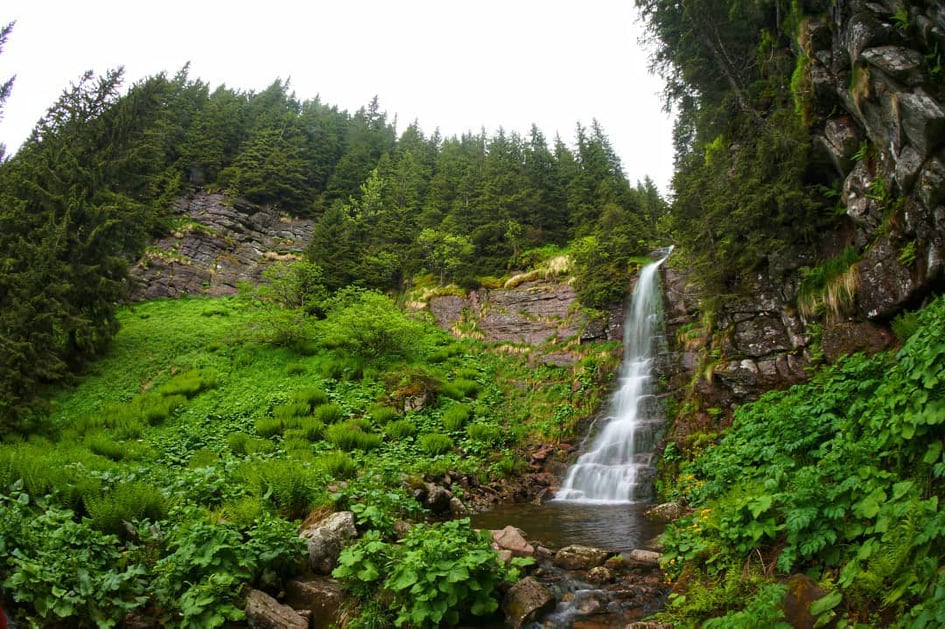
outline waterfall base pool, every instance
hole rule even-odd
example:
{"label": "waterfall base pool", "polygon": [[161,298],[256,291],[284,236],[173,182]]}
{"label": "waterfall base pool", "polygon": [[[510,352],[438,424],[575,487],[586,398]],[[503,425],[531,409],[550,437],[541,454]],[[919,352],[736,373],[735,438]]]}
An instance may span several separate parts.
{"label": "waterfall base pool", "polygon": [[639,548],[647,549],[652,548],[652,540],[662,533],[664,526],[645,519],[642,514],[651,504],[590,505],[572,502],[551,501],[541,505],[531,503],[498,505],[494,508],[471,516],[472,525],[477,528],[488,529],[499,529],[512,525],[524,531],[528,540],[553,549],[558,549],[574,544],[596,547],[619,552],[625,552]]}

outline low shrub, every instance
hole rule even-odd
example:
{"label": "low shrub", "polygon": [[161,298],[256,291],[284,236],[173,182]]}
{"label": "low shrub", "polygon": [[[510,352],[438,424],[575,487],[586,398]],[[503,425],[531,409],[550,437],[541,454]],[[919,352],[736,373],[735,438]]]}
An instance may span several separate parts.
{"label": "low shrub", "polygon": [[193,369],[188,371],[174,376],[169,380],[157,389],[157,393],[163,396],[182,395],[189,399],[206,390],[215,387],[217,383],[217,376],[215,372],[205,369]]}
{"label": "low shrub", "polygon": [[399,417],[399,414],[397,410],[391,407],[385,406],[375,406],[368,409],[368,413],[375,423],[381,426],[383,426]]}
{"label": "low shrub", "polygon": [[108,491],[101,494],[93,494],[85,497],[85,506],[90,517],[93,528],[122,537],[129,535],[125,523],[132,523],[137,520],[146,519],[153,521],[161,520],[166,516],[167,508],[164,496],[158,488],[143,481],[125,481],[117,484]]}
{"label": "low shrub", "polygon": [[435,456],[435,455],[444,454],[452,450],[454,443],[452,439],[447,435],[439,433],[428,433],[421,436],[418,443],[420,448],[428,454]]}
{"label": "low shrub", "polygon": [[273,416],[284,423],[293,418],[305,416],[310,413],[310,405],[305,401],[299,402],[290,402],[286,404],[279,405],[273,408]]}
{"label": "low shrub", "polygon": [[233,453],[237,455],[243,455],[247,454],[246,448],[247,442],[252,438],[248,434],[241,432],[235,432],[227,435],[226,440],[228,446]]}
{"label": "low shrub", "polygon": [[474,441],[483,443],[489,445],[500,445],[504,440],[501,427],[491,424],[475,423],[467,426],[466,431],[468,438]]}
{"label": "low shrub", "polygon": [[115,441],[106,435],[100,433],[98,434],[87,435],[85,442],[90,451],[101,456],[108,458],[114,461],[120,461],[126,456],[126,449],[124,444]]}
{"label": "low shrub", "polygon": [[244,469],[243,474],[253,494],[260,496],[281,510],[288,518],[299,518],[305,515],[313,502],[317,485],[313,471],[300,462],[292,460],[266,460],[247,465]]}

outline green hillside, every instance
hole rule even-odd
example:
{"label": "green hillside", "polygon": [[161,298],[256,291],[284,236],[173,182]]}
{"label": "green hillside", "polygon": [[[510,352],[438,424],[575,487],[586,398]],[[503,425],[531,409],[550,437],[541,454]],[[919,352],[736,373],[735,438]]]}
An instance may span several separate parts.
{"label": "green hillside", "polygon": [[598,400],[597,386],[572,396],[572,378],[597,378],[598,360],[612,361],[611,353],[588,347],[585,362],[573,369],[529,366],[523,352],[497,352],[474,340],[456,340],[429,324],[406,315],[388,298],[367,291],[338,296],[322,320],[299,319],[308,340],[294,349],[272,344],[274,312],[251,297],[146,302],[118,312],[121,329],[107,353],[77,385],[54,396],[43,435],[6,439],[0,447],[0,486],[9,488],[0,499],[0,552],[6,587],[18,608],[48,622],[111,622],[126,613],[147,621],[202,626],[239,618],[239,586],[247,582],[265,588],[300,570],[305,550],[296,533],[301,520],[313,513],[346,508],[356,512],[360,527],[388,537],[394,519],[423,520],[433,515],[412,496],[413,489],[450,473],[455,496],[474,503],[479,485],[499,490],[522,472],[524,445],[569,436],[577,419],[591,412]]}

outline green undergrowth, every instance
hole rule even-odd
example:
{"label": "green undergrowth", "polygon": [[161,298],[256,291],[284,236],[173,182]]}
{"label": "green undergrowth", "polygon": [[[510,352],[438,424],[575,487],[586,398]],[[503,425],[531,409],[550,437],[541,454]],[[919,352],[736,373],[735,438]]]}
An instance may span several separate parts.
{"label": "green undergrowth", "polygon": [[941,507],[945,469],[945,298],[940,298],[916,315],[916,323],[898,351],[870,356],[852,355],[816,374],[809,383],[763,396],[758,402],[738,408],[732,428],[682,464],[675,498],[686,500],[694,512],[669,527],[664,537],[664,570],[680,583],[663,616],[680,626],[723,626],[738,626],[747,606],[766,609],[773,627],[780,619],[781,597],[770,588],[799,572],[814,579],[825,594],[811,606],[818,626],[860,626],[938,627],[945,624],[945,512]]}
{"label": "green undergrowth", "polygon": [[[423,320],[406,315],[384,296],[354,292],[340,296],[324,318],[300,317],[289,336],[265,324],[272,311],[241,298],[185,299],[142,303],[119,312],[121,329],[109,351],[71,388],[54,397],[42,434],[4,436],[0,446],[0,576],[6,601],[24,623],[112,626],[129,617],[172,626],[210,627],[242,622],[240,588],[248,584],[277,591],[280,578],[298,571],[305,551],[295,532],[310,513],[347,508],[357,513],[359,529],[387,535],[395,518],[424,522],[430,516],[413,496],[413,488],[444,476],[473,478],[476,484],[499,482],[524,468],[520,452],[528,443],[567,438],[598,402],[590,392],[604,382],[613,363],[612,346],[584,346],[584,358],[572,368],[536,364],[527,351],[453,338]],[[469,574],[495,567],[473,536],[461,545]],[[400,605],[386,611],[390,618],[439,618],[440,601],[434,598],[423,612]],[[469,586],[460,597],[484,612],[492,610],[491,586],[481,591]],[[408,545],[386,550],[399,557],[428,551]]]}

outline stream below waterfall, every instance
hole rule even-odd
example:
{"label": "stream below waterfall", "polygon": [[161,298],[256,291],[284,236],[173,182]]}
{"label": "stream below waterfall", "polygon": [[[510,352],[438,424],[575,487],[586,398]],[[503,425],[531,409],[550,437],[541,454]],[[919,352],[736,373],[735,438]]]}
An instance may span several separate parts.
{"label": "stream below waterfall", "polygon": [[489,529],[501,529],[508,525],[521,529],[529,540],[553,549],[558,549],[571,545],[581,545],[607,549],[617,552],[624,552],[639,548],[653,549],[652,540],[662,533],[664,525],[649,521],[643,517],[643,512],[652,505],[642,503],[588,506],[580,503],[553,501],[538,505],[533,503],[498,505],[490,510],[472,515],[471,521],[474,528]]}

